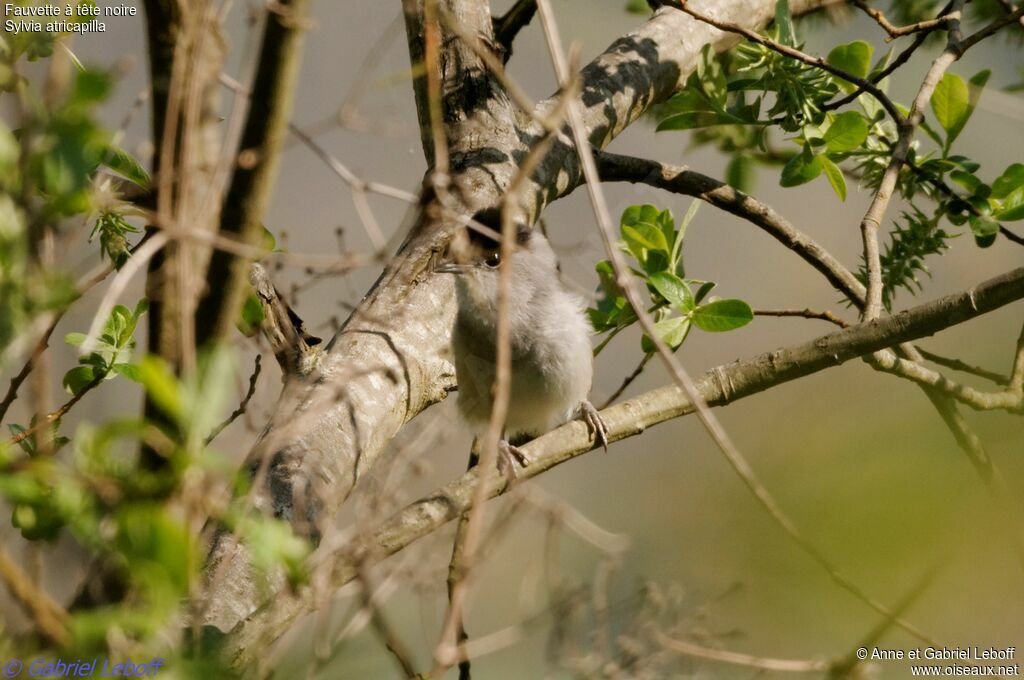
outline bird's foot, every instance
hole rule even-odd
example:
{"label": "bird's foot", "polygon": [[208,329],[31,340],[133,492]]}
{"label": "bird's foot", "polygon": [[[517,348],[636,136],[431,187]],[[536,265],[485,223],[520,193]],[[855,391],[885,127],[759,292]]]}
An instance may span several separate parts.
{"label": "bird's foot", "polygon": [[498,469],[506,478],[510,484],[517,479],[516,464],[518,461],[519,466],[524,468],[528,466],[529,462],[524,452],[516,446],[512,445],[506,440],[503,439],[498,442],[497,459]]}
{"label": "bird's foot", "polygon": [[583,421],[586,425],[589,432],[593,433],[595,444],[601,445],[606,453],[608,449],[608,430],[607,425],[600,413],[589,400],[583,400],[577,408],[576,418]]}

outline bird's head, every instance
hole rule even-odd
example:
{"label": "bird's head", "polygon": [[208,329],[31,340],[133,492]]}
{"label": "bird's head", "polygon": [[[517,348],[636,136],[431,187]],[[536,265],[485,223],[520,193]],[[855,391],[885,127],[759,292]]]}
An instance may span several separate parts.
{"label": "bird's head", "polygon": [[[435,267],[435,272],[455,274],[460,306],[473,306],[477,313],[491,316],[496,310],[501,262],[500,223],[500,211],[496,209],[482,211],[474,216],[474,222],[487,228],[486,231],[470,227],[460,228],[454,236],[442,263]],[[536,292],[557,282],[558,274],[556,258],[546,238],[538,231],[531,230],[526,224],[517,223],[513,247],[509,264],[512,268],[510,303],[513,309],[518,304],[525,304],[532,300]]]}

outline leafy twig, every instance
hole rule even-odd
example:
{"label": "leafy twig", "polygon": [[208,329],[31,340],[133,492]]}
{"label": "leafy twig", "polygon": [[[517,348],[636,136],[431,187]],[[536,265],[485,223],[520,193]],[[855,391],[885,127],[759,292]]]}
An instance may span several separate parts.
{"label": "leafy twig", "polygon": [[783,55],[820,69],[858,86],[872,95],[899,125],[905,119],[890,98],[872,82],[848,72],[831,64],[822,58],[809,55],[793,47],[778,42],[738,24],[719,20],[689,9],[687,0],[679,0],[678,5],[672,5],[687,14],[722,31],[734,33]]}
{"label": "leafy twig", "polygon": [[101,383],[108,374],[100,372],[90,382],[86,384],[70,399],[60,407],[9,439],[5,444],[12,445],[20,443],[46,426],[58,421],[65,415],[89,392]]}

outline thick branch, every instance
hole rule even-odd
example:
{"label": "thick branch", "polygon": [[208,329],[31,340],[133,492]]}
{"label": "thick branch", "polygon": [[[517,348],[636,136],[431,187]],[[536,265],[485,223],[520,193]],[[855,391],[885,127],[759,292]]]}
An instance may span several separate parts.
{"label": "thick branch", "polygon": [[[227,236],[238,236],[243,243],[257,244],[262,227],[262,217],[269,203],[277,174],[281,151],[290,120],[297,80],[309,0],[281,0],[268,9],[259,59],[249,100],[250,107],[240,142],[237,163],[221,214],[221,233]],[[245,259],[224,250],[217,250],[212,255],[207,276],[207,289],[198,306],[197,318],[203,320],[196,328],[197,343],[201,345],[225,338],[236,322],[245,282],[248,264]]]}
{"label": "thick branch", "polygon": [[[720,406],[882,349],[933,334],[1024,298],[1024,268],[1018,268],[963,292],[947,296],[891,316],[854,326],[809,342],[712,369],[696,380],[701,395],[709,405]],[[369,554],[381,559],[424,537],[468,509],[477,484],[478,471],[471,471],[434,493],[406,507],[382,525],[371,538],[351,551],[361,557]],[[694,407],[677,387],[662,387],[602,411],[612,442],[642,433],[651,426],[690,413]],[[308,589],[295,598],[281,596],[242,622],[232,633],[227,651],[236,664],[245,665],[267,642],[278,637],[296,617],[312,608],[313,600]],[[575,420],[521,447],[531,462],[522,472],[522,478],[531,478],[594,448],[591,436],[584,424]],[[329,555],[322,558],[333,564],[332,587],[339,587],[355,577],[358,560],[348,555]],[[495,470],[483,471],[488,498],[504,492],[507,480]]]}

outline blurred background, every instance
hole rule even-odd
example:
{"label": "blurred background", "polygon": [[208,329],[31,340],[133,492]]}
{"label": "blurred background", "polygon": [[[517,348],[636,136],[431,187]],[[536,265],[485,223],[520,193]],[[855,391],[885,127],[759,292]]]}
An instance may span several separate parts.
{"label": "blurred background", "polygon": [[[767,657],[826,660],[852,652],[881,618],[840,588],[782,532],[753,498],[693,418],[682,418],[570,462],[531,482],[630,544],[615,560],[569,531],[552,536],[541,513],[518,512],[490,546],[470,600],[465,626],[473,639],[523,622],[491,653],[473,661],[480,678],[562,677],[559,621],[586,653],[602,623],[600,600],[607,598],[607,633],[613,641],[656,608],[699,643]],[[934,570],[935,578],[904,615],[941,645],[1024,648],[1024,572],[1012,553],[1007,527],[923,392],[909,383],[852,362],[732,404],[716,413],[766,486],[812,542],[856,583],[884,603],[895,606]],[[315,133],[318,142],[363,178],[416,191],[426,168],[418,137],[400,4],[345,1],[315,3],[293,121]],[[815,308],[854,318],[820,275],[753,226],[704,206],[688,230],[685,253],[688,276],[718,281],[717,294],[747,300],[755,308]],[[371,250],[345,185],[309,149],[292,141],[287,149],[266,224],[287,251],[329,254],[343,248]],[[1024,99],[1000,91],[1019,79],[1020,44],[998,39],[980,45],[951,69],[966,78],[985,67],[994,71],[978,110],[958,142],[990,177],[1024,156]],[[381,574],[406,574],[389,587],[384,613],[422,666],[435,646],[446,604],[445,577],[453,532],[451,526],[383,564]],[[843,204],[822,178],[794,190],[778,187],[778,169],[759,169],[754,192],[852,268],[860,262],[859,222],[871,196],[853,187]],[[388,475],[407,474],[395,503],[409,502],[464,472],[469,441],[448,402],[420,415],[396,441],[396,462],[376,472],[382,486]],[[103,110],[115,129],[146,85],[145,34],[141,12],[136,18],[107,19],[107,32],[76,38],[71,47],[83,63],[122,69],[116,93]],[[821,335],[833,329],[819,320],[758,318],[742,330],[716,335],[693,331],[679,356],[690,373]],[[299,267],[273,272],[295,307],[315,334],[328,337],[380,272],[372,267],[307,286],[310,276]],[[581,191],[550,206],[543,217],[567,279],[586,295],[598,284],[592,265],[603,256],[587,197]],[[921,343],[925,348],[1006,373],[1024,313],[1020,302]],[[982,251],[967,234],[936,260],[921,296],[897,295],[897,309],[958,290],[1020,264],[1021,249],[1003,240]],[[565,40],[579,43],[585,62],[644,18],[625,12],[622,0],[555,0],[554,5]],[[611,150],[679,164],[722,178],[727,158],[706,147],[690,151],[687,133],[654,131],[653,124],[641,120],[610,146]],[[1013,491],[1024,489],[1024,420],[1004,414],[966,412]],[[393,659],[368,629],[338,646],[313,677],[389,677],[396,674]],[[254,404],[217,442],[217,448],[241,460],[277,400],[279,371],[268,355]],[[862,38],[884,52],[883,32],[860,13],[801,23],[806,52],[824,54],[838,43]],[[555,80],[538,24],[521,33],[508,69],[536,100],[555,91]],[[356,604],[343,594],[328,616],[303,622],[279,646],[282,679],[308,666],[315,638],[311,626],[344,629]],[[592,402],[601,403],[642,358],[638,333],[622,333],[599,358]],[[114,380],[67,418],[62,428],[139,411],[139,393],[130,384]],[[229,74],[244,82],[257,44],[249,2],[236,2],[229,18]],[[634,203],[652,203],[682,217],[691,199],[632,185],[605,185],[613,216]],[[750,677],[755,670],[684,658],[649,676]],[[909,101],[938,47],[921,50],[891,85],[895,100]],[[408,222],[406,204],[372,196],[374,212],[396,247]],[[44,579],[51,592],[68,595],[81,575],[73,563],[49,559]],[[145,105],[130,121],[124,146],[147,160],[150,120]],[[63,320],[54,337],[86,329],[102,286]],[[624,396],[670,383],[655,360]],[[925,644],[893,627],[878,645],[905,650]],[[257,349],[250,343],[238,356],[240,397]],[[56,348],[55,377],[75,363],[72,349]],[[905,677],[906,665],[885,661],[876,666],[881,677]],[[62,258],[84,271],[83,249],[67,242]],[[19,617],[0,592],[0,606],[13,624]],[[552,590],[567,595],[560,610],[550,609]],[[16,530],[0,529],[11,547],[22,544]],[[509,509],[505,498],[491,505],[494,517]],[[142,297],[141,279],[124,299]],[[511,3],[495,1],[495,15]]]}

